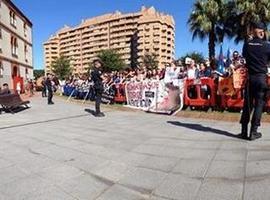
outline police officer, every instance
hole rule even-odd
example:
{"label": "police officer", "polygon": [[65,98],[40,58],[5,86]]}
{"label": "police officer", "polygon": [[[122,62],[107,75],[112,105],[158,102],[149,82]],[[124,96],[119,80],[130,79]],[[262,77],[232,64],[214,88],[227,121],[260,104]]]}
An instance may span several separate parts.
{"label": "police officer", "polygon": [[94,89],[96,97],[95,100],[95,110],[96,108],[95,116],[98,117],[104,117],[105,115],[100,110],[101,99],[104,88],[103,89],[103,84],[102,67],[102,63],[99,59],[95,59],[97,60],[94,60],[93,65],[94,65],[93,70],[91,73],[91,78],[94,83]]}
{"label": "police officer", "polygon": [[[263,136],[258,131],[258,127],[260,126],[262,114],[266,99],[267,81],[267,65],[270,59],[270,45],[265,39],[265,34],[266,26],[262,23],[254,23],[252,26],[252,34],[250,39],[246,41],[243,47],[243,55],[245,58],[248,71],[247,83],[246,84],[245,89],[244,106],[240,122],[242,125],[241,137],[245,139],[255,140]],[[253,110],[252,120],[251,121],[250,135],[248,138],[248,124],[250,120],[250,115]]]}
{"label": "police officer", "polygon": [[47,78],[45,82],[45,85],[48,91],[48,105],[51,105],[55,103],[52,101],[53,95],[53,89],[52,80],[52,76],[53,75],[49,74],[48,73]]}

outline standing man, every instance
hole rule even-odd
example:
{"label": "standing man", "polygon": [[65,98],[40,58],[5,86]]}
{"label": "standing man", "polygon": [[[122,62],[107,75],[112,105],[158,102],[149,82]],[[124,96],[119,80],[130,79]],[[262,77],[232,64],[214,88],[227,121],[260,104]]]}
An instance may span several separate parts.
{"label": "standing man", "polygon": [[53,75],[49,74],[48,73],[47,78],[45,82],[46,87],[48,92],[48,105],[51,105],[55,103],[52,101],[53,95],[53,89],[52,80],[52,76]]}
{"label": "standing man", "polygon": [[[243,47],[243,55],[245,58],[248,71],[247,82],[245,87],[245,91],[244,106],[240,122],[242,125],[241,137],[244,139],[254,140],[259,138],[263,135],[257,131],[258,128],[261,124],[261,118],[264,106],[266,101],[267,79],[267,65],[270,59],[270,44],[265,41],[265,34],[266,26],[262,23],[254,23],[252,26],[252,38],[246,41]],[[250,115],[253,110],[252,120],[251,121],[250,135],[248,138],[248,124],[250,120]]]}
{"label": "standing man", "polygon": [[42,87],[42,97],[47,97],[47,90],[45,82],[46,84],[46,79],[48,79],[44,76],[42,79],[42,83],[41,81]]}
{"label": "standing man", "polygon": [[94,83],[94,89],[96,98],[95,99],[95,110],[96,108],[95,116],[98,117],[104,117],[105,115],[100,110],[101,99],[104,88],[103,89],[103,84],[102,67],[102,63],[99,59],[95,59],[97,60],[94,60],[93,65],[94,65],[93,70],[91,73],[91,78]]}

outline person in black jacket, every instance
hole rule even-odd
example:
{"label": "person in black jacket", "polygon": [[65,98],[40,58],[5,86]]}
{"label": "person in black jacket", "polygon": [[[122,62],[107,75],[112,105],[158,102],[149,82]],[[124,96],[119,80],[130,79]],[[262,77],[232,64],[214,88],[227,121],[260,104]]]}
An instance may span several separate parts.
{"label": "person in black jacket", "polygon": [[93,65],[94,65],[93,70],[91,73],[91,78],[94,83],[94,89],[96,97],[95,100],[95,110],[96,108],[95,115],[97,117],[102,117],[106,116],[100,111],[100,107],[103,90],[104,90],[103,85],[102,67],[102,63],[99,59],[95,59],[97,60],[94,60]]}
{"label": "person in black jacket", "polygon": [[[266,26],[262,23],[254,23],[252,27],[253,27],[252,37],[246,41],[243,47],[243,55],[246,60],[246,63],[248,71],[247,83],[246,84],[245,89],[244,106],[240,122],[242,125],[241,137],[245,139],[255,140],[263,136],[257,130],[260,125],[263,109],[266,101],[267,81],[267,65],[270,60],[270,45],[265,39],[265,34]],[[253,110],[252,120],[251,121],[250,135],[248,138],[248,124],[250,120],[250,115]]]}
{"label": "person in black jacket", "polygon": [[51,105],[55,103],[52,101],[53,95],[53,89],[52,80],[52,76],[53,75],[49,74],[48,73],[47,78],[45,82],[46,87],[48,92],[48,105]]}

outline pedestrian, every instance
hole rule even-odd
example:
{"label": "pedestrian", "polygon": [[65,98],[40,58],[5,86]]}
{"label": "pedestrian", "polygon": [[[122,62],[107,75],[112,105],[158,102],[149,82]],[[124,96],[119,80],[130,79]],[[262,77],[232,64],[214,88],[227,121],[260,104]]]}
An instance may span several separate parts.
{"label": "pedestrian", "polygon": [[46,83],[46,79],[45,75],[42,79],[42,83],[41,81],[42,87],[42,97],[47,97],[47,92]]}
{"label": "pedestrian", "polygon": [[[267,81],[267,65],[270,60],[270,44],[265,40],[265,36],[266,26],[261,22],[259,23],[254,23],[252,26],[252,33],[251,38],[244,43],[243,50],[243,55],[246,60],[247,70],[248,68],[248,74],[247,81],[245,87],[244,106],[240,122],[242,126],[241,135],[240,135],[243,139],[247,139],[254,140],[259,138],[263,135],[258,132],[258,128],[261,124],[261,119],[264,106],[266,101]],[[253,113],[251,121],[250,135],[248,138],[248,126],[250,119],[250,115],[253,110]]]}
{"label": "pedestrian", "polygon": [[48,92],[48,105],[51,105],[55,103],[52,101],[53,95],[53,89],[52,80],[52,76],[53,75],[49,74],[48,73],[47,78],[45,82],[46,87]]}
{"label": "pedestrian", "polygon": [[103,84],[102,67],[102,62],[98,59],[97,59],[93,61],[93,66],[94,64],[93,70],[91,73],[91,78],[94,83],[94,89],[96,98],[95,99],[95,116],[98,117],[102,117],[106,116],[100,111],[100,107],[102,95],[104,89]]}

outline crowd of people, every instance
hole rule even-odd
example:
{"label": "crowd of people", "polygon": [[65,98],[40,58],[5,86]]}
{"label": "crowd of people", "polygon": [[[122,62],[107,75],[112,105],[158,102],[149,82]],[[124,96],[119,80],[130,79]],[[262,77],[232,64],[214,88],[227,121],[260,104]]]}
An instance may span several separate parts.
{"label": "crowd of people", "polygon": [[[197,79],[205,77],[211,77],[213,78],[219,76],[220,74],[217,70],[213,70],[208,59],[203,62],[197,64],[194,60],[190,58],[186,58],[184,62],[173,62],[167,65],[163,68],[157,69],[149,69],[145,68],[129,69],[119,71],[105,72],[103,74],[104,79],[103,83],[106,90],[108,87],[112,96],[115,91],[115,86],[119,84],[125,84],[126,82],[135,81],[140,82],[148,80],[162,80],[166,77],[170,77],[174,76],[175,79],[182,79],[186,78],[191,79]],[[69,96],[71,95],[76,98],[83,99],[91,87],[92,81],[91,76],[87,75],[78,76],[74,75],[69,77],[63,81],[59,81],[57,85],[59,85],[62,94]],[[237,51],[235,51],[232,58],[230,63],[224,61],[225,69],[225,73],[221,76],[228,76],[232,75],[232,71],[240,66],[243,66],[244,61]],[[91,99],[91,93],[89,97]],[[167,82],[167,80],[164,81]]]}

